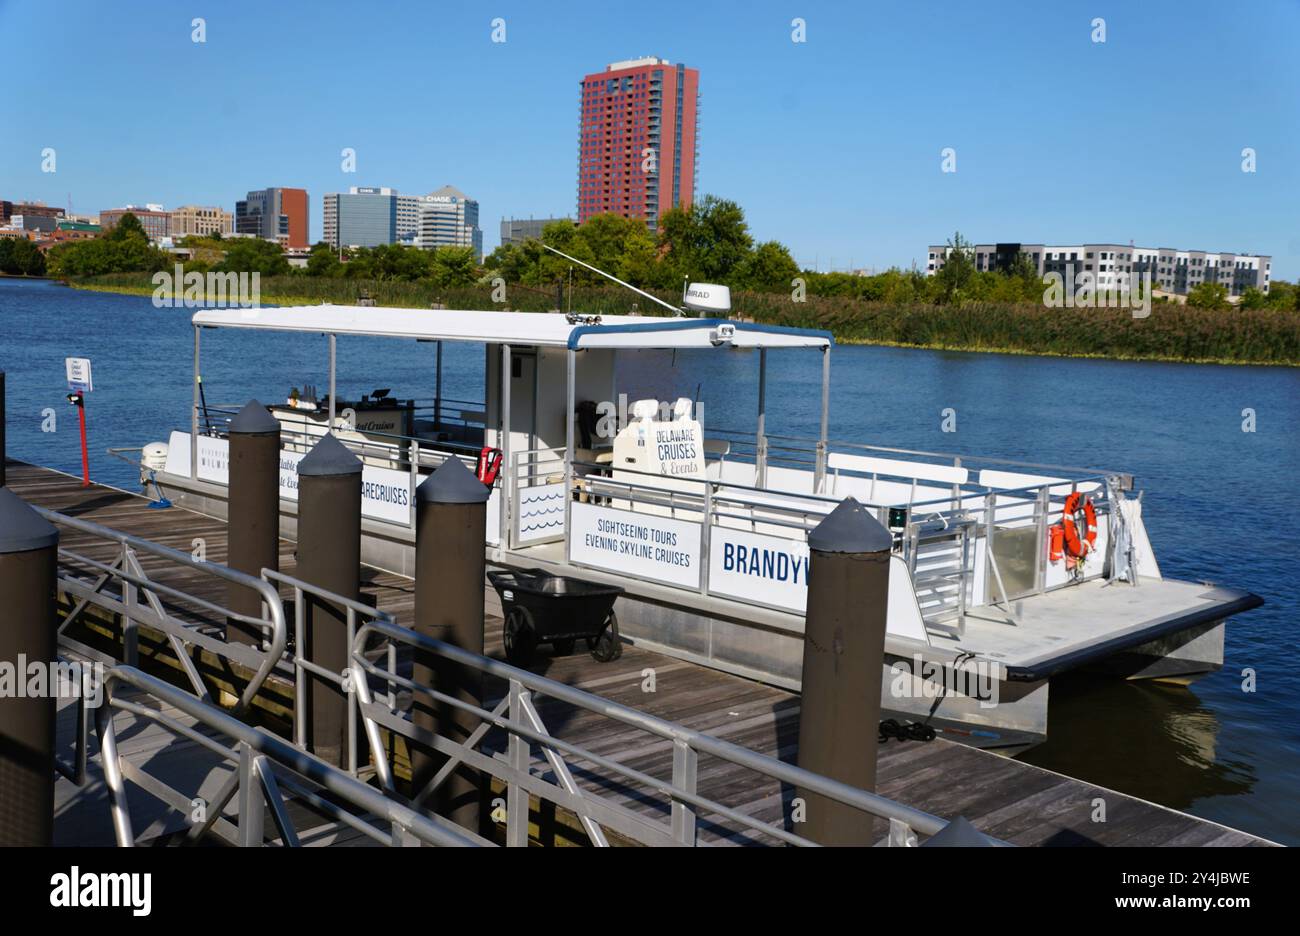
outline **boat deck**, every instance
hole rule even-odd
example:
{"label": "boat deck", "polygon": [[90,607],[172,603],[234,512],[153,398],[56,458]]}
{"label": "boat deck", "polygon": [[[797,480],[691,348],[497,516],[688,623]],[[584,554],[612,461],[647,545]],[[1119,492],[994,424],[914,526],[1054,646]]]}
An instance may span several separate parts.
{"label": "boat deck", "polygon": [[1153,639],[1171,630],[1219,620],[1260,605],[1261,599],[1248,593],[1207,584],[1167,579],[1141,579],[1138,586],[1093,580],[1011,602],[1019,621],[992,620],[1004,614],[1000,607],[985,607],[967,617],[962,638],[930,635],[934,647],[967,650],[1040,678],[1103,656],[1117,646],[1127,646]]}
{"label": "boat deck", "polygon": [[[986,833],[1018,845],[1268,845],[1264,839],[1088,783],[940,738],[928,743],[890,742],[879,749],[878,792],[915,808],[949,818],[964,816]],[[796,757],[800,698],[791,692],[636,647],[627,647],[620,661],[602,665],[583,652],[559,658],[542,651],[530,669],[545,676],[792,763]],[[151,511],[141,496],[103,486],[81,487],[80,480],[53,470],[11,461],[8,467],[8,486],[28,501],[189,552],[196,536],[206,539],[209,560],[224,562],[226,536],[223,522],[178,508]],[[667,777],[671,770],[671,746],[609,732],[608,724],[551,701],[538,707],[551,733],[656,776]],[[180,789],[207,789],[221,784],[221,770],[195,756],[195,746],[120,712],[118,726],[121,749],[132,762],[147,763],[152,773],[189,777],[189,785],[176,781]],[[699,793],[758,817],[780,823],[794,791],[723,762],[700,763]],[[60,779],[55,838],[61,844],[101,844],[111,840],[109,818],[101,780],[92,760],[90,781],[82,789]],[[414,596],[411,579],[362,567],[363,590],[407,627],[412,623]],[[162,835],[183,827],[184,819],[160,805],[146,807],[147,794],[131,785],[136,829]],[[604,794],[645,813],[666,814],[667,802],[602,782],[597,772],[577,768],[579,784],[601,784]],[[700,840],[716,844],[754,844],[754,839],[700,818]],[[501,622],[495,593],[488,589],[487,652],[501,657]],[[322,824],[303,840],[332,845],[356,842],[356,836]],[[293,574],[293,543],[282,542],[281,570]],[[656,692],[642,691],[647,668],[655,671]],[[1092,820],[1099,799],[1106,803],[1106,822]],[[78,534],[70,533],[64,544],[77,549]]]}

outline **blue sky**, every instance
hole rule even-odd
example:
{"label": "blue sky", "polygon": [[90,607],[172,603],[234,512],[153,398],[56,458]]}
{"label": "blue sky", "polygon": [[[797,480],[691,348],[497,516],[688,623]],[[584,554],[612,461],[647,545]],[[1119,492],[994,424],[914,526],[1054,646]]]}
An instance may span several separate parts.
{"label": "blue sky", "polygon": [[[957,229],[972,240],[1071,243],[1093,241],[1272,254],[1275,279],[1300,275],[1300,1],[1259,0],[1241,5],[1203,2],[930,2],[568,3],[324,2],[0,0],[7,91],[0,95],[0,199],[35,198],[89,213],[131,202],[232,204],[249,189],[283,184],[309,190],[313,240],[321,235],[321,195],[353,185],[386,185],[417,194],[452,183],[480,201],[486,247],[496,245],[500,217],[573,213],[575,206],[579,77],[611,61],[654,54],[701,70],[700,187],[744,206],[755,237],[785,242],[800,262],[825,268],[908,266]],[[339,170],[343,147],[357,150],[358,173]],[[939,172],[944,147],[957,151],[957,173]],[[194,16],[206,18],[207,43],[190,41]],[[492,18],[506,20],[506,43],[490,42]],[[1240,171],[1244,146],[1257,151],[1257,172]],[[57,150],[57,172],[40,171],[44,147]],[[794,17],[806,20],[806,43],[790,41]],[[1095,17],[1106,20],[1106,43],[1090,41]]]}

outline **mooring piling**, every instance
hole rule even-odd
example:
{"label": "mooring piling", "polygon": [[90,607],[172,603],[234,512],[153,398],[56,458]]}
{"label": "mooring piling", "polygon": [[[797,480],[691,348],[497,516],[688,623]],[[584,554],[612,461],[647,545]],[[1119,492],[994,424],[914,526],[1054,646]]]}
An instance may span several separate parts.
{"label": "mooring piling", "polygon": [[[886,529],[856,500],[847,497],[809,534],[810,564],[803,658],[798,766],[875,793],[878,736],[892,538]],[[874,843],[873,819],[869,814],[814,793],[800,790],[807,811],[801,833],[823,845],[869,845]]]}
{"label": "mooring piling", "polygon": [[58,684],[55,588],[59,535],[58,530],[9,489],[0,488],[0,606],[5,610],[0,627],[0,666],[13,669],[8,692],[0,693],[0,846],[50,846],[52,842],[55,771],[54,758]]}
{"label": "mooring piling", "polygon": [[[297,577],[312,585],[351,600],[359,600],[360,538],[362,462],[332,434],[325,434],[298,464],[299,490]],[[310,749],[321,758],[337,766],[347,767],[347,693],[338,683],[310,672],[307,679],[308,740]],[[328,601],[308,596],[306,601],[306,658],[331,673],[342,673],[348,666],[347,610]]]}
{"label": "mooring piling", "polygon": [[[279,571],[279,485],[280,423],[254,398],[231,421],[229,427],[227,562],[230,568],[259,577],[263,568]],[[254,618],[262,617],[262,596],[242,585],[230,583],[227,604],[232,611]],[[227,640],[257,646],[261,644],[264,635],[254,627],[230,618],[227,623]]]}
{"label": "mooring piling", "polygon": [[[480,655],[484,653],[484,628],[485,554],[482,546],[489,490],[458,458],[450,457],[417,488],[417,530],[415,590],[415,631]],[[461,764],[437,788],[431,800],[435,810],[470,831],[480,831],[483,782],[480,773]],[[414,681],[457,699],[481,707],[483,703],[482,673],[416,650],[414,661]],[[413,711],[415,725],[462,744],[481,722],[478,718],[457,708],[416,695]],[[413,791],[420,792],[448,760],[445,755],[417,748],[412,754]]]}

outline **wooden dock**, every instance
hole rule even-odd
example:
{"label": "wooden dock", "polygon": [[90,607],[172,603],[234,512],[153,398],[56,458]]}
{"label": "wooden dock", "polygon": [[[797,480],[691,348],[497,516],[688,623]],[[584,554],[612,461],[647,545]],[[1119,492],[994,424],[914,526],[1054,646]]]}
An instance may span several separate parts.
{"label": "wooden dock", "polygon": [[[1022,846],[1189,845],[1269,845],[1266,840],[1170,809],[997,755],[941,739],[926,743],[891,741],[880,748],[878,793],[947,819],[963,816],[985,833]],[[792,763],[797,755],[799,695],[629,645],[616,663],[598,664],[585,652],[555,658],[542,649],[532,668],[538,674]],[[209,561],[225,562],[225,523],[181,509],[150,510],[141,496],[102,486],[81,487],[80,480],[56,471],[11,461],[8,466],[8,487],[28,501],[190,553],[196,539],[204,540]],[[610,723],[553,701],[540,700],[539,712],[553,734],[657,777],[671,774],[672,746],[644,735],[610,730]],[[701,759],[698,792],[768,822],[779,822],[794,791],[726,763]],[[55,835],[61,844],[104,843],[110,827],[101,783],[80,790],[61,780]],[[405,626],[412,625],[414,593],[411,579],[363,567],[363,589]],[[157,763],[172,756],[179,767],[194,753],[177,742],[143,731],[122,751]],[[604,792],[637,811],[667,816],[667,802],[609,785],[598,772],[575,765],[577,780],[603,784]],[[753,844],[756,840],[700,818],[700,838],[713,844]],[[495,593],[488,589],[488,654],[501,657],[501,619]],[[137,831],[156,821],[158,835],[173,831],[160,804],[137,824]],[[284,541],[281,553],[281,571],[294,573],[293,543]],[[323,828],[315,838],[325,844],[345,844],[351,840]],[[62,545],[78,550],[89,545],[75,531],[65,535]],[[653,671],[655,692],[644,691],[647,671]],[[1094,821],[1099,800],[1105,804],[1105,822]],[[197,582],[172,581],[177,588],[195,587]],[[196,785],[220,783],[199,775]]]}

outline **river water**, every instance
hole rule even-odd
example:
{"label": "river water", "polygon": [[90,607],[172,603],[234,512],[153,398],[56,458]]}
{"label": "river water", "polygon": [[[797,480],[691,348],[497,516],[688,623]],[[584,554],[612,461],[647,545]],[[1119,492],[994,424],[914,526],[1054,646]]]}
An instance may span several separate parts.
{"label": "river water", "polygon": [[[1048,741],[1021,759],[1293,845],[1300,844],[1300,728],[1293,704],[1300,700],[1296,630],[1300,610],[1290,509],[1300,457],[1300,369],[1142,363],[844,346],[832,351],[831,437],[896,447],[1118,469],[1132,472],[1145,493],[1144,517],[1164,575],[1251,590],[1267,604],[1229,622],[1224,669],[1186,688],[1079,677],[1053,680]],[[81,471],[76,415],[65,399],[64,357],[91,357],[96,388],[87,401],[93,479],[135,490],[136,470],[105,455],[105,449],[167,439],[168,429],[188,429],[193,337],[187,310],[155,309],[148,298],[73,291],[54,283],[0,278],[0,369],[7,371],[9,456],[73,472]],[[203,380],[211,403],[282,399],[290,386],[327,385],[327,345],[324,336],[205,332]],[[386,385],[398,396],[432,397],[432,346],[378,339],[339,339],[339,394],[346,399]],[[815,436],[820,390],[818,354],[793,351],[769,354],[768,426],[770,432]],[[756,404],[754,355],[711,353],[688,364],[709,424],[750,429]],[[444,355],[444,395],[482,399],[482,347],[448,345]],[[57,418],[57,432],[42,431],[49,409]],[[1243,691],[1246,670],[1254,673],[1254,691]]]}

